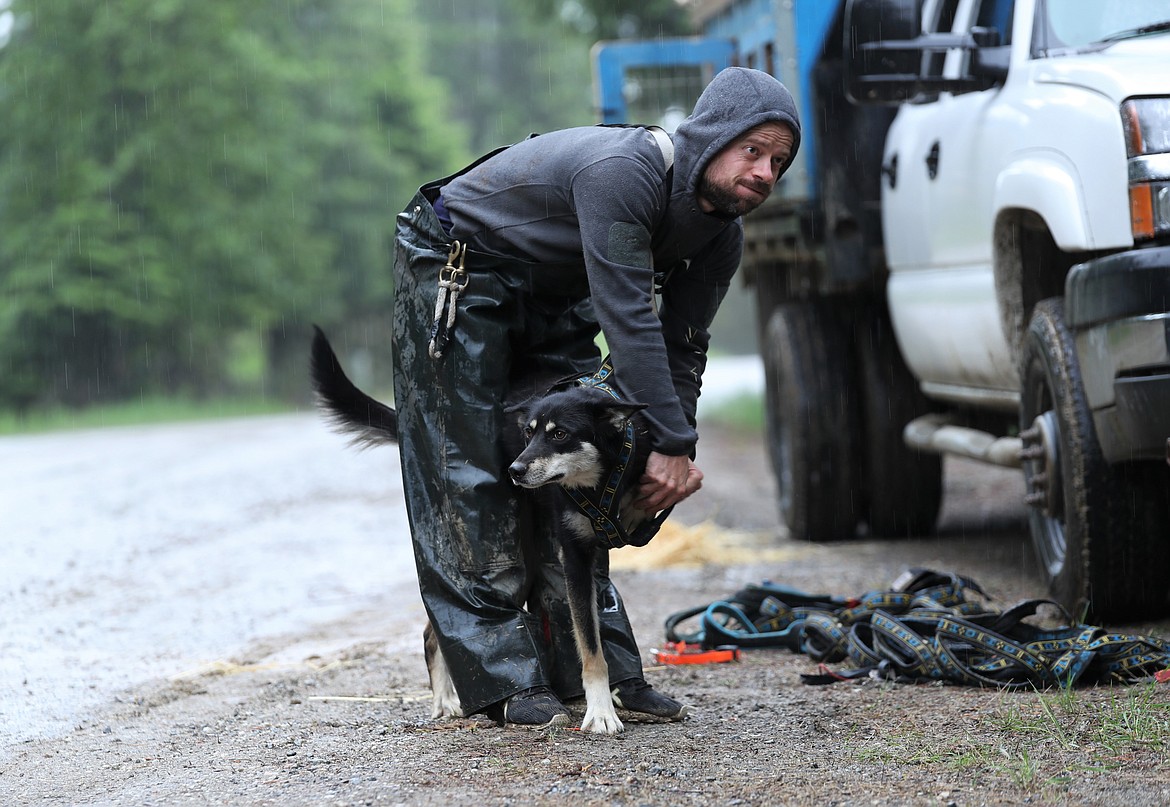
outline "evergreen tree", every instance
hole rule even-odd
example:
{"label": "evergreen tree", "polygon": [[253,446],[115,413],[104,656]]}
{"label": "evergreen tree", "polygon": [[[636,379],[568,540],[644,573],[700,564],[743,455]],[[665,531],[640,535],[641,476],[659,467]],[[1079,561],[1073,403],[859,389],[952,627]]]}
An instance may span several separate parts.
{"label": "evergreen tree", "polygon": [[5,119],[0,141],[0,404],[23,406],[36,401],[85,403],[178,388],[201,394],[222,390],[232,346],[241,334],[292,333],[303,342],[309,306],[334,314],[347,306],[342,296],[371,305],[387,300],[393,212],[419,178],[465,158],[458,131],[438,129],[443,93],[419,68],[408,0],[353,2],[342,0],[194,0],[57,3],[10,0],[17,25],[0,52],[0,97]]}

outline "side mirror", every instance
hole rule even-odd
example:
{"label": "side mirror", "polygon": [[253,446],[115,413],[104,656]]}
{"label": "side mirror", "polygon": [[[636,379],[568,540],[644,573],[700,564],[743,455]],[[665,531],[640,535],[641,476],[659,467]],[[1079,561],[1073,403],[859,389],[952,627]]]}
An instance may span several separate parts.
{"label": "side mirror", "polygon": [[[906,30],[909,24],[903,15],[918,6],[916,13],[921,10],[921,3],[914,0],[849,0],[845,14],[845,90],[850,102],[861,104],[896,105],[928,93],[948,92],[957,93],[985,90],[1003,81],[1008,71],[1010,47],[1001,45],[1001,35],[996,28],[973,27],[965,33],[924,33],[898,38],[898,32]],[[968,72],[961,77],[947,78],[924,68],[929,54],[941,54],[954,49],[970,52]]]}
{"label": "side mirror", "polygon": [[990,44],[982,45],[972,52],[971,56],[970,71],[973,77],[985,79],[985,84],[990,85],[1001,83],[1007,78],[1010,64],[1011,45],[1000,45],[1001,38],[998,31],[993,28],[989,29],[972,29],[973,36],[978,31],[986,31],[983,35],[989,40]]}
{"label": "side mirror", "polygon": [[884,45],[889,42],[906,43],[913,41],[921,34],[923,0],[847,0],[844,15],[844,76],[846,96],[852,103],[883,104],[897,104],[910,99],[918,93],[923,51],[904,48],[889,48]]}

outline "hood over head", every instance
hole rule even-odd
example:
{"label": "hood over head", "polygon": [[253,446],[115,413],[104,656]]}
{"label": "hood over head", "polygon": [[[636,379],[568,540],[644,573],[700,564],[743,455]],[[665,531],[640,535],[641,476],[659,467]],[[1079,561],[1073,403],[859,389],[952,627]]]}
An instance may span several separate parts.
{"label": "hood over head", "polygon": [[674,195],[684,192],[691,195],[696,192],[702,172],[710,161],[728,144],[752,128],[766,122],[778,122],[788,125],[794,136],[792,155],[784,170],[791,164],[800,144],[801,132],[797,109],[791,94],[782,83],[766,72],[742,67],[729,67],[718,73],[705,89],[696,103],[693,113],[680,124],[672,136],[676,151]]}

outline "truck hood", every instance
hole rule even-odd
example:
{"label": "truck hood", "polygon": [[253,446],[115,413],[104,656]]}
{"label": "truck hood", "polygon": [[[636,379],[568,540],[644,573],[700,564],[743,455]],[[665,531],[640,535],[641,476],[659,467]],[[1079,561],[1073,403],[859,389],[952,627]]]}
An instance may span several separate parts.
{"label": "truck hood", "polygon": [[1170,81],[1166,78],[1167,54],[1170,50],[1170,35],[1160,35],[1121,40],[1102,50],[1047,58],[1036,63],[1035,80],[1039,82],[1077,86],[1097,92],[1119,103],[1130,96],[1170,94]]}

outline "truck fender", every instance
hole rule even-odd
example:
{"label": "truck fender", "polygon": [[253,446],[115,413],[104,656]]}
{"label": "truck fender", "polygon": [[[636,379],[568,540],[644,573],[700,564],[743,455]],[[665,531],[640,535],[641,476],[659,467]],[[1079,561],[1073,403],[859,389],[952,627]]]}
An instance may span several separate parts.
{"label": "truck fender", "polygon": [[1020,209],[1034,212],[1043,219],[1057,246],[1068,253],[1094,249],[1093,236],[1085,211],[1082,191],[1075,167],[1064,156],[1054,152],[1031,153],[1011,163],[998,177],[994,197],[994,208],[997,214],[1008,209]]}

